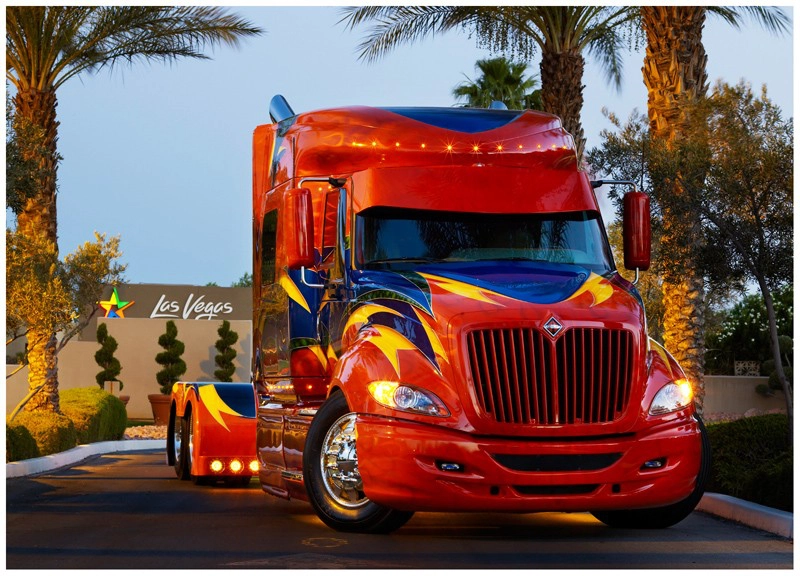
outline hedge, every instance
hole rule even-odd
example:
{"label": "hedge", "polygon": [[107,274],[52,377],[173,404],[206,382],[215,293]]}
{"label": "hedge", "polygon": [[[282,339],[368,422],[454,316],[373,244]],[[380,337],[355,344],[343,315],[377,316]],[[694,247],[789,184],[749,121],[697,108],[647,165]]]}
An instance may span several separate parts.
{"label": "hedge", "polygon": [[29,430],[15,419],[13,423],[7,423],[6,436],[6,460],[7,462],[39,457],[40,453],[36,441],[31,434]]}
{"label": "hedge", "polygon": [[73,421],[78,435],[78,444],[83,444],[101,441],[122,439],[127,423],[127,414],[124,404],[116,397],[97,387],[90,387],[64,390],[60,395],[61,412]]}
{"label": "hedge", "polygon": [[712,452],[712,473],[706,488],[707,492],[718,492],[767,506],[791,512],[793,508],[793,456],[788,436],[788,420],[786,414],[767,414],[729,422],[713,423],[707,425]]}
{"label": "hedge", "polygon": [[[21,439],[22,445],[15,445],[10,454],[6,453],[9,460],[11,454],[25,451],[25,434],[18,430],[19,426],[25,428],[34,440],[38,450],[38,454],[31,456],[23,454],[28,457],[43,456],[64,451],[77,446],[77,434],[75,426],[68,416],[45,411],[29,412],[22,411],[16,416],[12,423],[7,423],[7,445]],[[17,431],[11,434],[9,430]]]}
{"label": "hedge", "polygon": [[124,404],[116,397],[95,386],[90,387],[64,390],[60,394],[61,415],[50,412],[19,412],[12,423],[7,420],[6,433],[6,462],[28,459],[65,451],[77,445],[101,441],[122,439],[127,425],[127,414]]}

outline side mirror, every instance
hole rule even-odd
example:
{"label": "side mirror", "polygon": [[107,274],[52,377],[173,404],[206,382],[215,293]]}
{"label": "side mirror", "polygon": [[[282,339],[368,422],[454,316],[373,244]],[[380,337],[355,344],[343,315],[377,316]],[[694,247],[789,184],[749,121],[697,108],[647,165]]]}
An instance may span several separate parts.
{"label": "side mirror", "polygon": [[313,210],[310,190],[304,189],[294,189],[287,191],[285,199],[285,207],[286,215],[284,231],[284,243],[286,251],[287,265],[289,269],[299,269],[303,267],[310,267],[315,264],[314,245]]}
{"label": "side mirror", "polygon": [[641,192],[633,191],[625,194],[623,200],[623,226],[624,264],[625,268],[631,270],[637,269],[646,270],[650,267],[651,253],[651,232],[650,201],[648,196]]}

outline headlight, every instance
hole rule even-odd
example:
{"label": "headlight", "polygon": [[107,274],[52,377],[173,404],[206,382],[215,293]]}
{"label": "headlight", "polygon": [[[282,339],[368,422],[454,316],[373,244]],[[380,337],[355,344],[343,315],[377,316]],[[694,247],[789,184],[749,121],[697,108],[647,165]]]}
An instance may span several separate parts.
{"label": "headlight", "polygon": [[450,415],[449,411],[441,400],[431,392],[401,383],[389,381],[373,381],[368,385],[368,389],[373,398],[380,404],[389,408],[397,410],[434,416],[446,417]]}
{"label": "headlight", "polygon": [[684,379],[680,379],[666,385],[659,390],[650,406],[649,415],[660,415],[679,410],[689,406],[693,398],[692,387],[688,380]]}

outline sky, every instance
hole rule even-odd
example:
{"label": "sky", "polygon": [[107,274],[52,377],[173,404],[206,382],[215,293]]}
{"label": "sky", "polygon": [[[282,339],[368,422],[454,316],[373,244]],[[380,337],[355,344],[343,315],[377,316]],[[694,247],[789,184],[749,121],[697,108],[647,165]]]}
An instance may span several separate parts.
{"label": "sky", "polygon": [[[63,158],[58,174],[58,224],[60,253],[67,254],[98,232],[121,237],[122,262],[127,263],[126,282],[228,286],[251,269],[251,136],[256,125],[269,123],[268,104],[274,94],[283,94],[296,113],[343,105],[398,106],[452,106],[455,102],[451,91],[467,77],[476,78],[475,61],[495,55],[478,48],[465,32],[453,32],[397,49],[374,64],[359,61],[356,50],[366,28],[350,31],[340,24],[340,6],[269,7],[244,6],[230,8],[267,32],[260,37],[245,39],[239,48],[222,47],[210,52],[212,60],[183,60],[172,64],[140,63],[69,80],[58,92],[59,151]],[[793,35],[775,38],[750,21],[738,31],[709,16],[704,32],[709,82],[748,80],[757,92],[766,83],[769,97],[783,110],[784,118],[793,117]],[[587,57],[582,121],[589,148],[601,145],[600,131],[612,127],[601,111],[605,108],[625,119],[635,109],[646,113],[646,91],[641,78],[643,50],[626,55],[622,90],[610,88],[596,62]],[[600,198],[607,222],[612,217],[604,198]],[[539,75],[537,57],[528,72]]]}

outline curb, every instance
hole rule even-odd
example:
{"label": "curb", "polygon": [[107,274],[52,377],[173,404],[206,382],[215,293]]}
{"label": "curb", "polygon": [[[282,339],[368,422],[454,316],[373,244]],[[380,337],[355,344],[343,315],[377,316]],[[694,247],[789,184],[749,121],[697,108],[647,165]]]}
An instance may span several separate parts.
{"label": "curb", "polygon": [[164,449],[166,445],[166,440],[129,440],[107,441],[81,445],[63,452],[41,457],[6,463],[6,479],[38,474],[75,464],[95,455],[129,451]]}
{"label": "curb", "polygon": [[[733,521],[787,538],[793,538],[793,514],[750,502],[726,495],[706,492],[695,510]],[[75,464],[95,455],[131,451],[165,449],[166,441],[162,439],[156,440],[138,439],[100,442],[78,446],[65,452],[6,464],[6,479],[34,475]]]}
{"label": "curb", "polygon": [[793,513],[786,512],[736,498],[731,496],[714,493],[705,493],[696,509],[696,510],[720,517],[787,538],[793,538]]}

